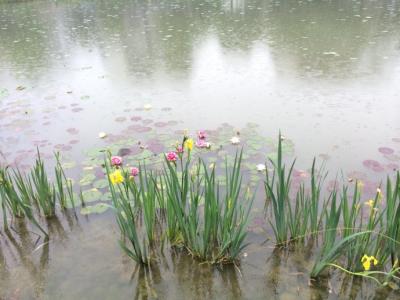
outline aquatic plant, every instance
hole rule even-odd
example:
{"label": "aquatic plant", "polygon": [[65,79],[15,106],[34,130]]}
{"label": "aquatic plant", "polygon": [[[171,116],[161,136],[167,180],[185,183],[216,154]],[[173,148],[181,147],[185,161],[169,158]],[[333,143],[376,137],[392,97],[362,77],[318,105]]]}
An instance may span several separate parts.
{"label": "aquatic plant", "polygon": [[[109,182],[109,187],[116,217],[122,235],[122,239],[119,242],[121,247],[126,253],[130,257],[137,262],[143,264],[148,264],[150,259],[148,256],[149,248],[155,241],[155,225],[157,218],[156,206],[157,196],[157,177],[151,172],[147,172],[146,168],[135,168],[133,172],[129,172],[137,175],[133,176],[122,170],[121,164],[116,165],[106,159],[105,164]],[[143,211],[144,226],[140,226],[140,211]],[[128,239],[130,246],[126,246],[125,239]],[[139,179],[139,183],[136,182],[135,178],[138,174]],[[121,168],[117,169],[113,169],[113,165]]]}
{"label": "aquatic plant", "polygon": [[[113,166],[107,158],[106,167],[113,204],[122,236],[130,242],[129,248],[121,239],[121,246],[131,258],[140,263],[148,264],[150,259],[146,256],[150,248],[154,249],[155,241],[162,241],[164,237],[170,241],[171,245],[185,248],[191,255],[203,261],[211,263],[232,263],[236,261],[239,254],[245,245],[244,240],[247,233],[246,226],[250,210],[254,197],[249,190],[242,192],[242,180],[240,168],[242,159],[242,152],[236,154],[232,169],[226,163],[224,189],[216,178],[216,168],[209,169],[205,162],[200,158],[196,163],[192,163],[191,154],[195,142],[184,136],[182,144],[177,145],[177,152],[172,151],[166,154],[164,168],[161,174],[151,171],[144,165],[135,170],[136,178],[123,170],[123,166]],[[155,226],[164,220],[166,224],[166,235],[157,238]],[[116,180],[115,172],[119,172],[117,177],[122,176],[121,180]]]}
{"label": "aquatic plant", "polygon": [[1,205],[3,213],[3,219],[4,227],[8,228],[7,215],[9,214],[13,217],[21,218],[26,217],[47,236],[46,231],[41,227],[36,219],[35,214],[42,215],[46,217],[54,217],[57,203],[63,208],[68,207],[70,203],[74,207],[74,199],[72,182],[68,180],[62,167],[59,154],[55,154],[56,159],[55,174],[55,184],[50,181],[42,159],[38,150],[38,155],[32,168],[27,174],[21,172],[18,168],[6,167],[0,167],[0,191]]}
{"label": "aquatic plant", "polygon": [[[243,248],[248,217],[254,196],[250,195],[249,191],[241,193],[242,179],[240,169],[242,158],[242,152],[236,154],[233,166],[230,170],[226,162],[225,171],[225,190],[223,191],[216,177],[216,167],[209,169],[203,160],[199,159],[192,172],[189,154],[185,163],[181,162],[182,167],[179,172],[175,163],[171,163],[167,157],[163,180],[166,184],[166,191],[168,230],[169,237],[173,244],[181,244],[195,257],[210,263],[231,263],[235,261]],[[201,213],[199,208],[203,203],[203,210]]]}

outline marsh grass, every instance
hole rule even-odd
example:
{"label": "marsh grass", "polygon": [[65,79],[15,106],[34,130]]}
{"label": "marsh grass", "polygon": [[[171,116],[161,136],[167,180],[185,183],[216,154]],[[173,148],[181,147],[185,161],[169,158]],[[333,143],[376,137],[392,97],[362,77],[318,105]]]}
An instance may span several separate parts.
{"label": "marsh grass", "polygon": [[56,158],[55,177],[55,184],[51,182],[43,161],[38,150],[36,160],[30,171],[26,173],[21,172],[18,168],[4,167],[0,166],[0,196],[4,228],[8,229],[8,216],[15,218],[21,218],[25,217],[43,233],[47,236],[47,233],[39,223],[38,218],[42,216],[49,218],[54,217],[56,213],[56,206],[58,205],[65,209],[67,202],[74,203],[73,197],[73,187],[71,182],[66,176],[61,164],[59,153],[54,154]]}
{"label": "marsh grass", "polygon": [[[194,257],[202,261],[213,264],[226,263],[234,263],[245,245],[244,241],[247,232],[246,227],[248,218],[254,197],[249,191],[242,191],[242,180],[240,168],[243,153],[237,153],[232,169],[226,165],[225,172],[226,177],[223,189],[216,177],[216,168],[209,169],[203,160],[199,159],[195,164],[191,163],[190,151],[186,157],[181,156],[178,162],[166,161],[161,175],[149,170],[144,166],[140,166],[140,171],[138,177],[134,178],[124,171],[119,169],[124,175],[124,181],[114,185],[109,176],[116,170],[106,161],[106,170],[109,180],[109,185],[117,220],[122,236],[120,243],[122,248],[131,258],[140,263],[145,264],[150,263],[149,250],[162,245],[165,238],[169,240],[171,246],[185,249]],[[167,229],[165,235],[159,234],[155,228],[157,224]],[[124,239],[129,240],[129,247],[124,243]]]}
{"label": "marsh grass", "polygon": [[[291,242],[301,243],[308,237],[322,242],[311,271],[311,277],[319,277],[329,266],[360,276],[364,274],[366,278],[379,274],[391,274],[391,278],[397,278],[394,274],[399,272],[398,266],[400,243],[400,177],[398,171],[394,184],[388,176],[385,196],[381,191],[381,187],[377,187],[375,198],[363,203],[361,202],[362,196],[360,184],[356,181],[352,191],[345,185],[340,186],[336,185],[331,192],[322,193],[323,184],[327,174],[320,170],[316,171],[315,158],[310,171],[311,179],[308,193],[303,182],[293,196],[292,173],[295,161],[287,167],[283,162],[282,153],[282,138],[279,134],[277,161],[270,160],[273,169],[271,175],[267,170],[264,184],[267,199],[270,203],[272,216],[269,220],[275,236],[275,242],[278,247],[285,247]],[[380,271],[374,271],[364,270],[360,259],[366,254],[378,258]],[[390,271],[384,271],[390,261]]]}

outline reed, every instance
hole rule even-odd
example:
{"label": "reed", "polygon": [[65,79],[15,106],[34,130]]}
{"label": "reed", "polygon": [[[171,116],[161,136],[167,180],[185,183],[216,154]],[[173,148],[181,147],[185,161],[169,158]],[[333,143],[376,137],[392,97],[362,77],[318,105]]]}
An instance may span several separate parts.
{"label": "reed", "polygon": [[247,191],[242,193],[242,177],[240,172],[242,157],[242,152],[236,154],[232,170],[225,166],[225,183],[223,189],[216,178],[216,168],[210,170],[203,160],[199,160],[190,176],[190,163],[179,163],[184,168],[179,172],[176,163],[167,161],[163,179],[166,181],[167,217],[170,223],[168,227],[174,244],[178,241],[196,258],[211,263],[234,263],[244,246],[244,241],[246,234],[246,225],[254,197]]}

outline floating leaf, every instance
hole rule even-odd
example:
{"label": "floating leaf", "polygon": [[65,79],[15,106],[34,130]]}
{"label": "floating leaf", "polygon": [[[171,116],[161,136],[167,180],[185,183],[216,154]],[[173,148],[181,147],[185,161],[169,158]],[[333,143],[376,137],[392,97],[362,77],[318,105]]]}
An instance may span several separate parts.
{"label": "floating leaf", "polygon": [[75,161],[72,161],[68,162],[64,162],[62,163],[62,167],[65,169],[70,169],[75,167],[76,166],[76,162]]}
{"label": "floating leaf", "polygon": [[380,172],[384,171],[384,167],[377,161],[373,160],[365,160],[364,162],[363,160],[363,165],[368,168],[374,171],[375,172]]}
{"label": "floating leaf", "polygon": [[86,190],[82,192],[83,198],[85,203],[86,202],[92,202],[100,200],[102,193],[96,188],[91,188],[93,189]]}
{"label": "floating leaf", "polygon": [[390,148],[386,147],[382,147],[378,148],[378,150],[379,152],[387,155],[395,153],[394,152],[394,150]]}
{"label": "floating leaf", "polygon": [[75,135],[79,133],[79,130],[75,128],[68,128],[67,131],[69,134]]}
{"label": "floating leaf", "polygon": [[78,182],[83,186],[88,185],[93,183],[93,182],[96,178],[97,177],[93,174],[91,173],[87,174]]}
{"label": "floating leaf", "polygon": [[111,207],[107,204],[103,203],[99,203],[91,206],[87,206],[81,209],[80,213],[83,215],[94,214],[94,213],[97,214],[103,213]]}
{"label": "floating leaf", "polygon": [[108,180],[106,179],[102,179],[95,181],[93,184],[94,187],[100,189],[108,187]]}

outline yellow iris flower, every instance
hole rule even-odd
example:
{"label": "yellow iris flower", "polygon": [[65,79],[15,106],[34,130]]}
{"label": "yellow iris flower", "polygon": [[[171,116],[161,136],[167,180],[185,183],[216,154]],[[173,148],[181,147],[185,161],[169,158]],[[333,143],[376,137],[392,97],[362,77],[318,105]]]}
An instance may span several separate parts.
{"label": "yellow iris flower", "polygon": [[371,262],[375,267],[378,263],[378,260],[373,256],[367,256],[366,254],[362,257],[361,262],[363,266],[365,271],[369,271],[371,266]]}
{"label": "yellow iris flower", "polygon": [[113,172],[114,173],[109,174],[109,177],[113,185],[118,184],[124,182],[124,178],[120,170],[117,170]]}
{"label": "yellow iris flower", "polygon": [[371,208],[375,207],[374,206],[375,201],[372,199],[371,199],[367,201],[366,200],[365,205],[366,205],[370,207]]}
{"label": "yellow iris flower", "polygon": [[186,140],[184,144],[184,147],[190,151],[193,149],[194,142],[193,139],[190,138]]}

